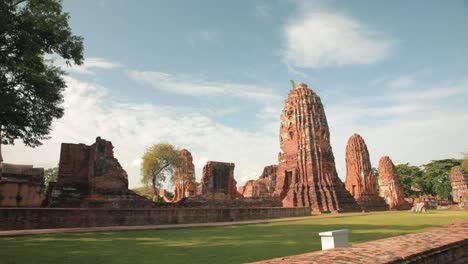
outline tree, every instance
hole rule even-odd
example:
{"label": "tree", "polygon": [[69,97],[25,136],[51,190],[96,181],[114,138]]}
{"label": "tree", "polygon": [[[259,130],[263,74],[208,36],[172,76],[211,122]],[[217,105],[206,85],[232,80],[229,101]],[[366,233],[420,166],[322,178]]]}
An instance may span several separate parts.
{"label": "tree", "polygon": [[141,171],[142,177],[142,183],[146,184],[150,184],[153,188],[153,200],[157,195],[157,191],[167,179],[169,182],[174,183],[175,177],[175,170],[177,166],[181,163],[181,160],[178,149],[172,145],[167,143],[162,143],[158,144],[155,144],[147,149],[143,156]]}
{"label": "tree", "polygon": [[62,93],[66,85],[63,77],[64,73],[59,67],[53,65],[52,56],[58,56],[64,59],[67,65],[74,63],[80,65],[83,61],[83,38],[73,35],[68,23],[69,14],[62,11],[62,0],[1,0],[0,5],[0,130],[3,134],[0,138],[0,143],[7,144],[14,144],[15,139],[20,139],[28,146],[33,147],[41,145],[41,140],[47,139],[50,132],[52,120],[63,117],[64,110],[60,105],[64,99]]}
{"label": "tree", "polygon": [[449,175],[452,168],[461,164],[461,160],[455,159],[446,159],[442,160],[434,160],[427,164],[423,165],[423,175],[418,183],[421,188],[425,194],[436,195],[440,195],[442,199],[447,199],[450,197],[451,187],[449,179]]}
{"label": "tree", "polygon": [[468,153],[463,153],[464,157],[464,158],[461,165],[464,172],[464,173],[468,173]]}
{"label": "tree", "polygon": [[378,192],[380,191],[379,180],[379,174],[378,169],[377,169],[374,167],[372,167],[371,170],[372,174],[373,174],[375,179],[376,191]]}
{"label": "tree", "polygon": [[414,190],[413,191],[414,187],[420,189],[418,183],[422,177],[423,176],[423,172],[419,167],[410,165],[411,164],[407,163],[405,164],[399,164],[395,166],[396,171],[398,175],[400,181],[403,186],[404,192],[406,197],[417,197],[420,192]]}
{"label": "tree", "polygon": [[58,177],[58,167],[55,167],[47,169],[44,171],[45,181],[45,186],[46,186],[45,190],[47,190],[48,186],[49,186],[50,182],[56,182]]}

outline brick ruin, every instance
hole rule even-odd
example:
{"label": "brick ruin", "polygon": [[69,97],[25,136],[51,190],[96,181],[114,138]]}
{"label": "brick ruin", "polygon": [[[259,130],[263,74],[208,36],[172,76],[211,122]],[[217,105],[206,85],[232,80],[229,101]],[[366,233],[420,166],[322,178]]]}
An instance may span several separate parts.
{"label": "brick ruin", "polygon": [[98,137],[93,145],[62,143],[60,157],[58,177],[57,182],[52,188],[50,202],[47,206],[54,207],[80,207],[103,208],[147,208],[152,207],[152,202],[149,200],[136,194],[132,191],[128,190],[128,176],[119,163],[114,157],[112,143]]}
{"label": "brick ruin", "polygon": [[276,183],[276,174],[278,166],[276,165],[271,165],[264,167],[262,174],[257,180],[253,180],[247,181],[245,185],[241,187],[239,187],[239,191],[245,199],[246,198],[269,197],[273,195],[275,189]]}
{"label": "brick ruin", "polygon": [[219,162],[213,161],[208,161],[203,168],[203,174],[200,185],[201,185],[201,190],[200,196],[201,196],[210,200],[228,200],[237,198],[241,197],[237,190],[236,186],[236,182],[234,178],[234,163]]}
{"label": "brick ruin", "polygon": [[177,202],[184,198],[188,197],[192,197],[196,195],[195,174],[193,159],[191,153],[187,149],[183,149],[179,152],[182,160],[181,164],[176,168],[175,181],[175,185],[173,202]]}
{"label": "brick ruin", "polygon": [[377,188],[377,182],[372,169],[367,146],[363,138],[359,134],[354,134],[349,139],[346,148],[346,169],[347,171],[345,183],[346,188],[351,194],[363,210],[368,210],[372,211],[379,210],[387,210],[388,206],[383,198],[378,195]]}
{"label": "brick ruin", "polygon": [[453,201],[457,203],[468,203],[468,174],[465,174],[463,168],[459,166],[455,166],[457,167],[452,168],[449,177],[451,184],[452,188],[452,192],[451,193]]}
{"label": "brick ruin", "polygon": [[35,168],[31,165],[23,165],[3,163],[0,160],[0,207],[40,207],[44,196],[44,191],[45,187],[44,182],[45,181],[43,168]]}
{"label": "brick ruin", "polygon": [[290,91],[282,112],[280,132],[280,146],[283,152],[279,154],[279,163],[276,182],[275,195],[281,198],[284,207],[311,207],[313,212],[348,211],[361,211],[360,207],[347,190],[337,175],[333,153],[330,143],[330,134],[323,106],[319,97],[303,82]]}
{"label": "brick ruin", "polygon": [[384,198],[390,209],[403,210],[407,210],[411,208],[411,204],[405,200],[404,192],[403,187],[400,182],[394,165],[392,161],[388,156],[383,156],[379,161],[379,169],[378,167],[379,175],[379,185],[380,195]]}

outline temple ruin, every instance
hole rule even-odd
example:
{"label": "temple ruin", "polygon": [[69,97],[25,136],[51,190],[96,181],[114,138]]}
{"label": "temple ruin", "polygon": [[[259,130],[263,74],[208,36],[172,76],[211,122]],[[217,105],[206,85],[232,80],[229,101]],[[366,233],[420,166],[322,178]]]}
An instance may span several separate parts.
{"label": "temple ruin", "polygon": [[238,192],[236,186],[236,182],[234,178],[234,163],[219,162],[213,161],[208,161],[203,169],[203,174],[200,185],[201,185],[201,190],[200,196],[201,196],[210,200],[225,200],[234,199],[242,196]]}
{"label": "temple ruin", "polygon": [[458,166],[452,168],[449,177],[452,188],[452,192],[451,193],[453,201],[457,203],[468,203],[468,174],[465,173],[462,167]]}
{"label": "temple ruin", "polygon": [[346,189],[342,181],[338,178],[331,146],[329,129],[323,106],[319,97],[304,83],[300,83],[291,90],[285,102],[281,117],[280,138],[280,146],[282,151],[279,155],[279,164],[277,172],[275,195],[281,198],[284,207],[311,207],[314,212],[349,211],[361,211],[360,207]]}
{"label": "temple ruin", "polygon": [[383,156],[379,161],[379,169],[378,167],[379,175],[379,180],[378,178],[379,186],[380,196],[384,198],[390,209],[402,210],[406,210],[411,209],[411,204],[405,200],[404,192],[403,187],[400,182],[394,165],[392,161],[388,156]]}
{"label": "temple ruin", "polygon": [[173,201],[175,202],[179,201],[184,198],[188,197],[192,197],[196,195],[195,174],[193,159],[191,153],[187,149],[183,149],[179,152],[182,160],[181,164],[176,168],[175,179],[175,183],[174,196]]}
{"label": "temple ruin", "polygon": [[49,207],[80,207],[103,208],[148,208],[153,206],[151,201],[128,190],[128,176],[119,163],[114,157],[112,143],[98,137],[93,145],[62,143],[61,148],[58,177],[57,182],[52,189]]}
{"label": "temple ruin", "polygon": [[271,165],[264,167],[262,174],[257,180],[253,180],[247,181],[245,185],[239,188],[240,195],[241,193],[244,198],[271,197],[274,192],[276,184],[276,179],[277,165]]}
{"label": "temple ruin", "polygon": [[0,162],[0,207],[37,207],[41,206],[44,197],[45,181],[43,168],[35,168],[31,165],[23,165],[4,163]]}
{"label": "temple ruin", "polygon": [[377,188],[377,182],[372,169],[367,146],[363,138],[359,134],[354,134],[349,139],[346,148],[346,169],[347,171],[345,183],[346,188],[351,194],[363,210],[375,211],[376,210],[387,210],[388,206],[383,198],[378,195]]}

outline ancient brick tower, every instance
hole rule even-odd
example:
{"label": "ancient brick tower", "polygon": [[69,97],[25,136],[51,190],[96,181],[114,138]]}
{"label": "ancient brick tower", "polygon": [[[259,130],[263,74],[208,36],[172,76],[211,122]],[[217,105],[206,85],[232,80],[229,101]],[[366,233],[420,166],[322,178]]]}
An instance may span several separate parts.
{"label": "ancient brick tower", "polygon": [[195,179],[193,159],[191,153],[187,149],[183,149],[179,152],[181,159],[184,161],[176,168],[174,198],[173,201],[178,201],[186,197],[190,197],[195,196],[196,192]]}
{"label": "ancient brick tower", "polygon": [[329,137],[329,130],[323,106],[319,97],[303,83],[299,83],[294,89],[290,91],[281,116],[280,139],[280,146],[283,152],[279,154],[279,163],[276,181],[275,196],[279,196],[284,207],[298,207],[302,206],[311,207],[314,212],[345,211],[360,211],[361,209],[354,199],[349,193],[337,175],[334,158]]}
{"label": "ancient brick tower", "polygon": [[367,146],[363,138],[359,134],[354,134],[349,138],[346,149],[346,165],[347,171],[345,184],[346,188],[356,200],[363,210],[369,210],[373,211],[378,210],[386,210],[388,207],[383,198],[378,195],[377,188],[377,183],[374,174],[373,174],[368,151]]}
{"label": "ancient brick tower", "polygon": [[451,183],[452,189],[451,196],[452,194],[453,201],[459,203],[464,203],[466,199],[468,202],[468,174],[465,174],[465,173],[462,167],[458,166],[451,168],[451,172],[449,178]]}
{"label": "ancient brick tower", "polygon": [[410,209],[411,205],[405,200],[403,187],[400,182],[394,165],[392,161],[388,156],[383,156],[379,161],[379,169],[378,167],[379,175],[379,183],[380,195],[384,198],[390,209],[403,210]]}

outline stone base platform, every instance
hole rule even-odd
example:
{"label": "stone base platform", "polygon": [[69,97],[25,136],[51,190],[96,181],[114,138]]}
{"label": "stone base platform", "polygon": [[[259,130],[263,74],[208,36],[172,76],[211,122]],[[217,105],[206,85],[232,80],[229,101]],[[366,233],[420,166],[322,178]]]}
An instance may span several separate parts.
{"label": "stone base platform", "polygon": [[357,263],[361,264],[398,263],[420,263],[424,264],[447,263],[453,263],[457,264],[468,263],[468,221],[464,221],[442,228],[434,229],[426,232],[406,235],[372,241],[356,244],[349,248],[338,248],[273,259],[264,261],[254,262],[259,264],[290,263],[314,264],[325,263]]}

